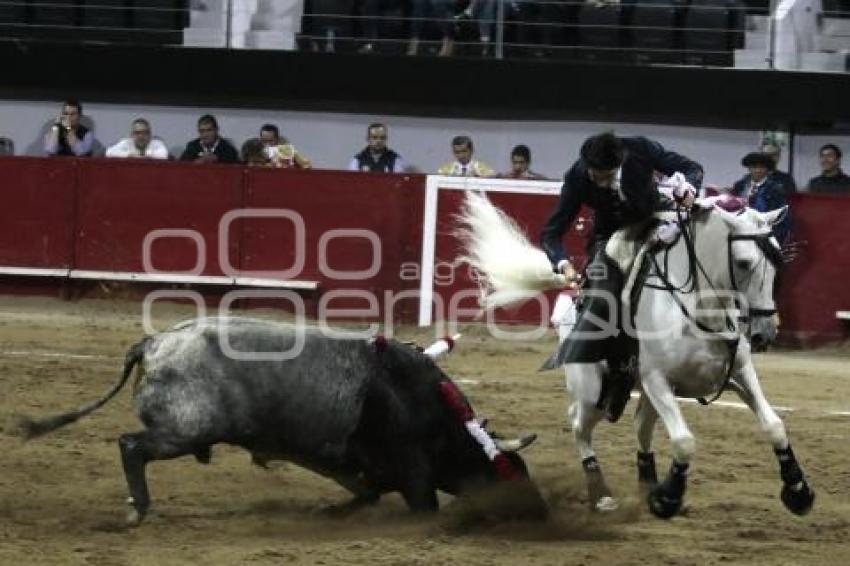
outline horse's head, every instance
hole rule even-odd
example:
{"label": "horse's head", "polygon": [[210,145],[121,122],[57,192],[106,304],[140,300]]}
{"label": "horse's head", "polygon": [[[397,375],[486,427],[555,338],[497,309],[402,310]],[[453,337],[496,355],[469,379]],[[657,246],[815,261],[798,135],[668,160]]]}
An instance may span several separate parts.
{"label": "horse's head", "polygon": [[723,208],[716,207],[713,212],[724,220],[729,229],[727,237],[728,272],[731,289],[737,292],[740,305],[742,318],[747,324],[749,338],[753,349],[757,351],[763,350],[775,340],[777,333],[776,305],[774,299],[774,284],[777,272],[782,264],[782,253],[780,245],[771,234],[771,227],[781,221],[786,213],[787,207],[764,213],[748,208],[732,213]]}

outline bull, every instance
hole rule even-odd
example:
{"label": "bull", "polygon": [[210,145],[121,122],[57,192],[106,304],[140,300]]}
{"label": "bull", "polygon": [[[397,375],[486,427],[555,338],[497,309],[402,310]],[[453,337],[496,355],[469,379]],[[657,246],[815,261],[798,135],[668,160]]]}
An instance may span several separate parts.
{"label": "bull", "polygon": [[[473,418],[469,405],[452,382],[427,354],[393,340],[368,340],[327,336],[316,329],[242,318],[207,318],[188,321],[142,340],[127,351],[122,376],[105,396],[74,411],[37,420],[21,418],[19,430],[26,439],[39,436],[71,423],[101,407],[117,394],[137,367],[133,390],[137,412],[144,426],[143,431],[120,435],[118,443],[130,496],[127,520],[132,526],[141,523],[151,506],[144,468],[150,462],[192,455],[201,463],[210,463],[212,445],[226,443],[250,450],[254,462],[263,465],[271,459],[287,460],[331,479],[353,493],[353,499],[337,508],[348,512],[378,501],[384,493],[399,491],[411,511],[437,511],[437,490],[458,496],[507,478],[517,479],[528,496],[522,515],[545,516],[545,504],[529,479],[526,465],[519,454],[494,444]],[[513,449],[526,443],[513,443]]]}

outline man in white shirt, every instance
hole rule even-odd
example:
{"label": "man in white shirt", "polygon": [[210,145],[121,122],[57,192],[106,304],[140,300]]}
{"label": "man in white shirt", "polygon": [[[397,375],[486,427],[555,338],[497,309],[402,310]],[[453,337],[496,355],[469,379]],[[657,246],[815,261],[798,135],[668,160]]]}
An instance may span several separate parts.
{"label": "man in white shirt", "polygon": [[168,150],[164,143],[158,139],[152,138],[152,131],[149,122],[143,118],[138,118],[132,122],[131,129],[131,137],[123,139],[114,145],[108,148],[106,152],[106,157],[127,158],[139,158],[168,159],[169,155]]}

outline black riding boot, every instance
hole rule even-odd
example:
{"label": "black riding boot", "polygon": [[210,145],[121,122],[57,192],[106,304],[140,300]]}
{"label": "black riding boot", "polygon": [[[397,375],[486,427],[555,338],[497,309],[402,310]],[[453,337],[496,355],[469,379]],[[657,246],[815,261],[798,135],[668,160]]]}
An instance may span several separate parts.
{"label": "black riding boot", "polygon": [[618,420],[624,409],[635,381],[637,362],[637,341],[622,331],[621,316],[621,294],[624,284],[624,277],[617,264],[602,251],[598,251],[586,269],[587,281],[576,323],[572,331],[560,345],[558,350],[544,363],[540,370],[554,369],[566,363],[590,363],[607,361],[608,371],[604,378],[598,407],[606,411],[606,418],[613,422]]}

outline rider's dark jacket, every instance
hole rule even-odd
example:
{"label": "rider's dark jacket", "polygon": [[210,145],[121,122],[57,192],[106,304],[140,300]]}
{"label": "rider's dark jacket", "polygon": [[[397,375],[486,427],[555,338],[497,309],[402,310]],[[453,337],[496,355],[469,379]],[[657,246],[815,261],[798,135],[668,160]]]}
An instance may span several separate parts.
{"label": "rider's dark jacket", "polygon": [[652,178],[654,170],[668,176],[680,171],[696,189],[700,188],[703,177],[703,169],[701,165],[679,154],[667,150],[659,143],[644,137],[623,137],[625,152],[619,191],[601,188],[591,181],[586,163],[580,158],[565,175],[558,205],[546,223],[541,236],[542,246],[553,266],[568,258],[561,239],[584,205],[594,210],[594,232],[590,244],[609,238],[615,231],[624,226],[648,218],[659,207],[660,195]]}

